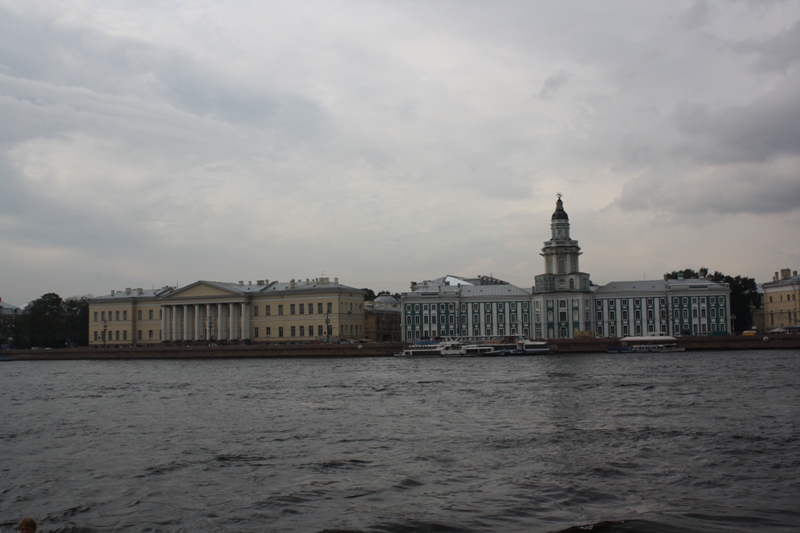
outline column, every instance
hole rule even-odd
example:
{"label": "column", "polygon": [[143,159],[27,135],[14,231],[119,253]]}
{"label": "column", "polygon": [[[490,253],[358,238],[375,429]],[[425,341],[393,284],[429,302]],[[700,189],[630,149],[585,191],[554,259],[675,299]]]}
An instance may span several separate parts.
{"label": "column", "polygon": [[247,302],[242,302],[241,307],[241,334],[240,338],[244,340],[250,339],[250,322],[249,311]]}
{"label": "column", "polygon": [[207,341],[211,342],[213,336],[215,338],[216,336],[212,327],[213,325],[211,321],[212,319],[212,309],[211,304],[205,304],[204,329],[204,337]]}
{"label": "column", "polygon": [[229,303],[229,335],[231,340],[234,340],[236,333],[236,324],[235,307],[235,303]]}
{"label": "column", "polygon": [[225,338],[224,335],[224,311],[223,304],[219,303],[221,304],[217,304],[217,314],[216,318],[217,326],[217,338],[221,340]]}
{"label": "column", "polygon": [[178,315],[178,306],[171,306],[171,317],[172,327],[170,336],[170,340],[179,340]]}
{"label": "column", "polygon": [[161,308],[161,321],[162,341],[169,340],[167,328],[167,320],[168,306],[162,305]]}
{"label": "column", "polygon": [[203,336],[203,328],[201,318],[202,320],[202,315],[200,311],[200,304],[195,304],[193,309],[194,317],[194,332],[193,339],[196,341],[202,340]]}

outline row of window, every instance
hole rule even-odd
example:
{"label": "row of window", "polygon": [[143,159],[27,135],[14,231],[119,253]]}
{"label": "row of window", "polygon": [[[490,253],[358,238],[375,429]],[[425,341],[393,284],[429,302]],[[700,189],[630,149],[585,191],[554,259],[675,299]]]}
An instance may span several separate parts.
{"label": "row of window", "polygon": [[[721,296],[717,297],[711,296],[707,298],[709,305],[716,305],[725,306],[725,297]],[[689,302],[689,297],[673,297],[673,305],[676,306],[682,305],[686,306]],[[596,306],[599,310],[603,305],[603,301],[608,301],[608,308],[614,308],[616,304],[616,299],[609,299],[605,300],[599,299],[596,302]],[[707,297],[691,297],[692,304],[696,306],[699,300],[699,305],[706,305]],[[656,299],[647,297],[646,302],[647,307],[653,307]],[[634,298],[634,307],[641,307],[641,298]],[[658,299],[661,307],[666,307],[666,298],[662,297]],[[623,308],[628,306],[628,299],[621,299],[621,305]]]}
{"label": "row of window", "polygon": [[[109,341],[113,340],[120,341],[128,341],[128,330],[115,330],[113,331],[94,331],[93,340],[96,341]],[[148,334],[147,336],[148,340],[154,340],[154,330],[148,330]],[[137,340],[143,340],[143,330],[137,330]],[[161,340],[161,330],[158,330],[158,339]]]}
{"label": "row of window", "polygon": [[[289,304],[289,314],[294,315],[298,314],[303,315],[307,314],[312,315],[314,314],[314,303],[302,304]],[[271,304],[264,305],[264,316],[271,316]],[[316,314],[323,314],[323,303],[316,303]],[[284,315],[284,304],[277,304],[277,315]],[[254,304],[253,309],[253,316],[255,317],[259,316],[259,312],[260,306]],[[332,313],[332,303],[327,301],[326,312],[328,314]],[[350,303],[350,309],[352,312],[352,303]]]}
{"label": "row of window", "polygon": [[[691,332],[694,334],[721,331],[727,331],[726,325],[723,323],[718,324],[714,323],[709,324],[703,323],[701,324],[693,324]],[[673,332],[678,334],[683,333],[689,333],[688,325],[682,328],[678,322],[673,325]],[[610,324],[608,327],[608,337],[617,337],[617,328],[615,324]],[[641,336],[643,332],[642,324],[636,324],[634,327],[634,335]],[[655,324],[647,324],[647,334],[656,334],[656,328]],[[620,334],[624,337],[630,334],[628,325],[622,325]],[[596,332],[599,337],[604,336],[604,329],[603,325],[597,325]],[[660,324],[660,334],[667,334],[667,324]]]}

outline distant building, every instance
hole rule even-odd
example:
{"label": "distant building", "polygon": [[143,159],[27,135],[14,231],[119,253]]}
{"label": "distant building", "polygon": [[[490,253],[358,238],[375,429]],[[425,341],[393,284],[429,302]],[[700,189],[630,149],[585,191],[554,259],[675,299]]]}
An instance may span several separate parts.
{"label": "distant building", "polygon": [[797,272],[787,269],[781,269],[780,273],[776,272],[771,282],[763,283],[761,287],[764,293],[764,303],[765,329],[775,328],[796,327],[800,326],[800,304],[798,300],[800,296],[800,277]]}
{"label": "distant building", "polygon": [[365,317],[365,337],[369,340],[383,342],[396,342],[401,340],[401,312],[399,302],[393,297],[387,294],[377,296],[374,301],[364,303]]}
{"label": "distant building", "polygon": [[544,260],[544,273],[536,276],[532,289],[517,287],[505,281],[488,276],[469,278],[450,275],[420,283],[411,282],[411,291],[402,294],[402,330],[405,341],[444,336],[481,337],[517,336],[552,339],[591,335],[598,337],[618,337],[632,335],[697,335],[730,331],[730,291],[728,285],[704,280],[649,280],[633,282],[614,282],[602,287],[592,285],[589,274],[580,270],[579,257],[582,253],[577,241],[571,238],[569,219],[559,194],[550,225],[550,239],[544,242],[541,254]]}
{"label": "distant building", "polygon": [[364,291],[339,284],[338,279],[319,278],[314,280],[279,282],[259,279],[256,283],[199,281],[181,288],[167,287],[156,290],[130,289],[91,299],[89,303],[89,331],[90,345],[142,345],[162,343],[201,344],[215,342],[238,344],[311,341],[320,338],[364,338]]}
{"label": "distant building", "polygon": [[20,308],[4,302],[2,302],[2,298],[0,298],[0,346],[11,347],[14,342],[14,320],[23,312]]}

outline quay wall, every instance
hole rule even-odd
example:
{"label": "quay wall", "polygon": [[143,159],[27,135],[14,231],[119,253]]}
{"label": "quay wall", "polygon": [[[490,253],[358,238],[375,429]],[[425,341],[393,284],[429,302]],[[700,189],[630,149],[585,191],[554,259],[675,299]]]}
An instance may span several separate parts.
{"label": "quay wall", "polygon": [[[44,350],[11,350],[0,352],[3,358],[14,360],[68,360],[91,359],[203,359],[226,358],[276,358],[291,357],[326,358],[349,357],[387,357],[399,352],[408,344],[400,342],[376,342],[359,344],[289,344],[210,346],[170,346],[87,348]],[[779,334],[753,337],[729,336],[685,336],[677,339],[677,344],[689,351],[789,349],[800,349],[800,334]],[[611,346],[619,343],[619,339],[564,339],[548,341],[562,354],[604,352]]]}

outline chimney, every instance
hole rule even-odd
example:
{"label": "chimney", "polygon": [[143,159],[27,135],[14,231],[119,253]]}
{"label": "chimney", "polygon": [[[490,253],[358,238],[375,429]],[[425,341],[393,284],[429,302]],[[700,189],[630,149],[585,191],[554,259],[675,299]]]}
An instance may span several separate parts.
{"label": "chimney", "polygon": [[127,288],[125,289],[126,293],[126,294],[130,295],[131,293],[131,288]]}
{"label": "chimney", "polygon": [[248,285],[252,285],[252,281],[248,281]]}
{"label": "chimney", "polygon": [[337,284],[339,283],[338,277],[335,277],[334,279],[334,283]]}
{"label": "chimney", "polygon": [[243,281],[241,280],[238,282],[239,286],[243,286]]}
{"label": "chimney", "polygon": [[290,288],[294,288],[295,286],[295,280],[293,279],[291,280],[290,281]]}
{"label": "chimney", "polygon": [[779,277],[778,276],[778,272],[775,272],[773,277],[773,281],[778,281]]}
{"label": "chimney", "polygon": [[114,296],[116,291],[115,290],[111,290],[111,295]]}
{"label": "chimney", "polygon": [[786,268],[785,269],[781,269],[781,279],[786,279],[790,277],[791,271],[790,269]]}
{"label": "chimney", "polygon": [[138,288],[137,290],[137,294],[140,295],[144,294],[143,293],[143,289],[142,288]]}

